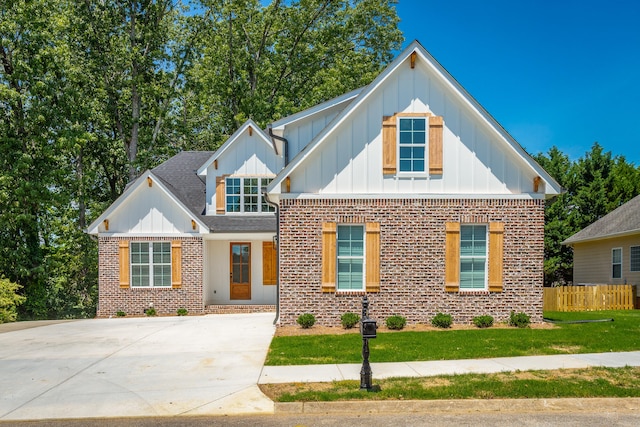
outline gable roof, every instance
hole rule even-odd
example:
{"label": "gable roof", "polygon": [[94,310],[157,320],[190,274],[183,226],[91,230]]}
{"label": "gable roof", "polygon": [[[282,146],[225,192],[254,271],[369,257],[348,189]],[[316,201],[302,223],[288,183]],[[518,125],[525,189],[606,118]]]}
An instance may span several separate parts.
{"label": "gable roof", "polygon": [[275,150],[275,148],[269,136],[252,120],[250,118],[226,140],[224,144],[219,147],[197,170],[198,175],[206,176],[208,167],[226,151],[246,130],[250,128],[256,132],[256,136],[267,144],[271,148]]}
{"label": "gable roof", "polygon": [[434,74],[438,75],[459,97],[461,101],[471,107],[477,118],[488,123],[512,151],[541,178],[545,184],[546,194],[550,196],[554,196],[562,192],[562,188],[520,145],[435,59],[418,41],[414,40],[386,69],[358,94],[356,98],[340,113],[305,147],[295,157],[276,177],[268,187],[267,191],[271,193],[278,189],[284,180],[288,176],[304,162],[331,134],[337,127],[351,116],[356,109],[366,101],[375,90],[379,87],[415,52]]}
{"label": "gable roof", "polygon": [[270,215],[266,216],[206,216],[206,184],[203,178],[197,175],[198,168],[214,154],[210,151],[185,151],[177,154],[155,168],[147,171],[131,184],[119,198],[96,220],[86,229],[90,233],[97,234],[98,225],[122,204],[140,185],[144,185],[147,177],[155,178],[160,188],[198,223],[204,231],[217,232],[268,232],[275,231],[276,227],[275,217]]}
{"label": "gable roof", "polygon": [[629,201],[578,232],[563,242],[562,245],[570,245],[576,243],[610,238],[633,234],[640,234],[640,194]]}

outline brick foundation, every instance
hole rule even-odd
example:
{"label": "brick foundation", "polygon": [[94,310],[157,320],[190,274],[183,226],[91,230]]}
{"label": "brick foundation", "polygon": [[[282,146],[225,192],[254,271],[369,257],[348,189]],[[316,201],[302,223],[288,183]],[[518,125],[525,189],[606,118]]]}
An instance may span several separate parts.
{"label": "brick foundation", "polygon": [[[540,200],[412,199],[347,199],[333,200],[281,199],[280,216],[280,321],[282,325],[294,325],[298,316],[303,313],[313,313],[320,325],[338,326],[343,313],[350,311],[360,313],[363,293],[321,293],[321,231],[323,222],[380,222],[380,293],[369,293],[370,315],[381,323],[387,317],[395,314],[406,316],[408,323],[428,323],[437,312],[452,314],[455,323],[468,324],[477,315],[492,315],[496,321],[505,321],[512,310],[529,314],[533,322],[542,322],[544,234],[544,201]],[[503,291],[499,293],[479,292],[463,292],[447,293],[444,289],[445,245],[445,222],[486,223],[495,221],[504,222]]]}
{"label": "brick foundation", "polygon": [[[201,237],[170,238],[151,238],[141,237],[129,238],[99,237],[99,300],[97,316],[102,317],[115,316],[118,311],[122,311],[129,315],[143,315],[145,310],[152,304],[158,314],[176,314],[177,308],[186,308],[190,314],[204,314],[203,289],[203,241]],[[119,281],[119,255],[118,248],[120,240],[139,241],[157,241],[182,240],[182,285],[180,289],[166,288],[120,288]]]}

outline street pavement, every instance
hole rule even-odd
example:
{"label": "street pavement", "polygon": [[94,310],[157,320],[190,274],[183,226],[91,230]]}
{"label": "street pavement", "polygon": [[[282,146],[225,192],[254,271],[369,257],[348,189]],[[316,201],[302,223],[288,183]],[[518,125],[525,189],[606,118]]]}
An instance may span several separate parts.
{"label": "street pavement", "polygon": [[[520,411],[525,412],[591,412],[639,414],[640,399],[546,399],[386,402],[344,402],[274,403],[261,393],[257,384],[292,382],[323,382],[359,378],[361,364],[347,364],[296,366],[263,366],[270,342],[274,333],[273,313],[174,317],[97,319],[62,322],[24,322],[20,324],[0,325],[0,423],[22,420],[69,419],[128,417],[168,417],[234,415],[303,415],[371,413],[467,413]],[[640,351],[635,352],[496,358],[489,359],[391,363],[372,363],[373,379],[471,373],[483,373],[567,368],[640,366]]]}

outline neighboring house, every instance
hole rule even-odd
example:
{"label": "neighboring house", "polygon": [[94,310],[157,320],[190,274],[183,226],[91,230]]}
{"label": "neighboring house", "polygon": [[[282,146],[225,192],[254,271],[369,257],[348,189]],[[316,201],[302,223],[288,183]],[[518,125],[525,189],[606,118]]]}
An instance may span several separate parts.
{"label": "neighboring house", "polygon": [[[88,230],[100,238],[100,289],[99,316],[113,315],[117,310],[140,314],[151,302],[159,312],[172,312],[183,306],[191,312],[212,312],[211,306],[251,307],[278,303],[280,324],[293,324],[301,313],[312,312],[321,324],[336,325],[345,311],[359,312],[363,295],[369,295],[372,317],[384,318],[395,313],[405,316],[409,322],[428,322],[438,311],[452,314],[456,323],[470,323],[474,316],[489,314],[504,321],[512,310],[529,312],[533,321],[542,321],[544,200],[560,193],[561,188],[416,40],[368,86],[273,123],[266,132],[248,121],[214,153],[182,153],[140,177]],[[266,200],[259,192],[266,185]]]}
{"label": "neighboring house", "polygon": [[639,195],[575,234],[562,243],[573,248],[574,255],[573,278],[574,284],[629,284],[636,285],[640,284],[640,195]]}

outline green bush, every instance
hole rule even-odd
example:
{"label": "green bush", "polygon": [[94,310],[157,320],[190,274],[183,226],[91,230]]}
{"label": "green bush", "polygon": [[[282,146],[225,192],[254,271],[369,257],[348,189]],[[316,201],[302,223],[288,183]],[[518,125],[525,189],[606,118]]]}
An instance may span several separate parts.
{"label": "green bush", "polygon": [[431,324],[436,327],[441,328],[449,328],[452,324],[452,317],[450,314],[438,313],[433,317],[432,321],[431,319]]}
{"label": "green bush", "polygon": [[399,330],[403,329],[406,324],[406,318],[402,316],[398,315],[394,315],[389,317],[388,317],[385,322],[388,329],[395,330]]}
{"label": "green bush", "polygon": [[514,313],[514,311],[511,311],[510,316],[508,323],[510,326],[514,326],[520,328],[527,328],[530,324],[530,316],[523,312]]}
{"label": "green bush", "polygon": [[117,310],[116,316],[119,317],[125,317],[126,315],[126,313],[124,311],[120,310],[118,312]]}
{"label": "green bush", "polygon": [[188,314],[188,310],[184,308],[178,308],[177,311],[177,315],[180,316],[186,316]]}
{"label": "green bush", "polygon": [[473,323],[479,328],[487,328],[492,326],[494,322],[494,318],[492,316],[488,315],[482,315],[473,318]]}
{"label": "green bush", "polygon": [[306,329],[310,328],[315,324],[316,320],[315,316],[310,313],[306,313],[301,315],[297,318],[297,322],[302,328]]}
{"label": "green bush", "polygon": [[16,293],[21,287],[20,285],[12,282],[8,279],[4,278],[0,278],[0,323],[11,322],[15,321],[17,316],[17,306],[25,302],[26,298]]}
{"label": "green bush", "polygon": [[344,328],[347,329],[353,328],[360,320],[360,318],[356,313],[350,312],[346,312],[348,313],[344,313],[341,317],[341,323]]}
{"label": "green bush", "polygon": [[155,308],[151,307],[145,310],[145,314],[148,316],[156,316],[157,313],[156,312]]}

